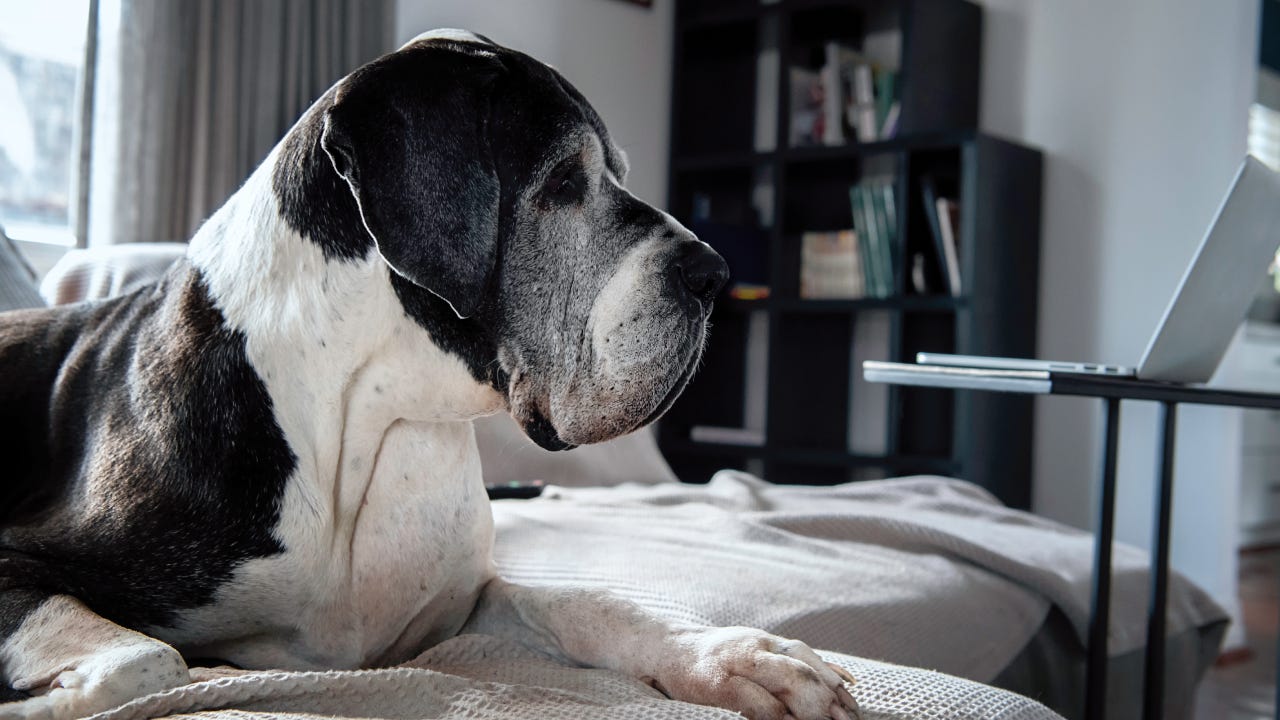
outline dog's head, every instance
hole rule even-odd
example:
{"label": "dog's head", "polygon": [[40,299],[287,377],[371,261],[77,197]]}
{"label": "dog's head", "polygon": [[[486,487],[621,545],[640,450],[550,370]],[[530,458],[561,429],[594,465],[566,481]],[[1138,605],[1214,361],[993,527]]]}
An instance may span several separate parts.
{"label": "dog's head", "polygon": [[728,277],[722,258],[668,215],[637,199],[622,186],[628,167],[595,111],[563,77],[546,65],[466,32],[438,31],[417,38],[399,50],[361,68],[336,85],[324,113],[321,146],[358,203],[360,215],[391,275],[397,294],[409,315],[467,359],[475,376],[506,395],[512,413],[528,435],[544,448],[557,449],[609,439],[651,422],[669,407],[699,364],[712,300]]}

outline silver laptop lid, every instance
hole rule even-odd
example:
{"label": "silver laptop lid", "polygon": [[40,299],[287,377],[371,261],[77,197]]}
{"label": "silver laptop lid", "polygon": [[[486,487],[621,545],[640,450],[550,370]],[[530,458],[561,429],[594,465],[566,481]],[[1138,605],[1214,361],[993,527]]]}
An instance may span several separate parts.
{"label": "silver laptop lid", "polygon": [[1184,383],[1206,382],[1210,379],[1247,311],[1269,263],[1280,244],[1280,175],[1253,157],[1247,155],[1231,188],[1179,285],[1138,367],[1139,378]]}

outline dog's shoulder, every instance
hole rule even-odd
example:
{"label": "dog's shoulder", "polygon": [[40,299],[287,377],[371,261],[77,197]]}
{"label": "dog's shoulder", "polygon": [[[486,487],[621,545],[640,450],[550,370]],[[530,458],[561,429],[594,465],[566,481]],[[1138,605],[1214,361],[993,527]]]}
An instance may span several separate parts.
{"label": "dog's shoulder", "polygon": [[112,620],[136,628],[167,625],[179,610],[208,603],[241,563],[284,550],[273,535],[281,496],[297,462],[275,419],[270,396],[245,353],[245,337],[226,324],[198,270],[181,261],[157,284],[108,302],[25,314],[0,322],[0,362],[23,371],[25,379],[0,374],[0,394],[21,394],[30,409],[43,403],[44,411],[5,421],[26,426],[31,446],[10,445],[8,454],[25,456],[25,478],[5,481],[3,493],[19,495],[3,519],[2,549],[20,553],[35,550],[58,563],[50,572],[54,582]]}

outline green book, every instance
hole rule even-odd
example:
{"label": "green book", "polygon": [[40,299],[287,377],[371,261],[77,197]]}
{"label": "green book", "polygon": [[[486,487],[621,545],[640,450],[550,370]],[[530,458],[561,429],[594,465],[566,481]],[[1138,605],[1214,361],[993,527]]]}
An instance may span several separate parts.
{"label": "green book", "polygon": [[884,139],[882,134],[889,112],[894,100],[897,73],[891,70],[883,69],[878,69],[875,74],[875,100],[878,138]]}
{"label": "green book", "polygon": [[888,296],[888,285],[884,272],[882,229],[877,220],[873,202],[873,195],[864,183],[858,186],[858,198],[864,224],[867,229],[869,253],[872,259],[873,273],[875,280],[875,297],[883,298]]}
{"label": "green book", "polygon": [[864,282],[864,294],[868,297],[879,297],[879,290],[876,279],[877,275],[869,241],[870,237],[870,232],[863,213],[861,199],[862,189],[860,185],[855,185],[850,188],[850,203],[854,228],[856,234]]}
{"label": "green book", "polygon": [[881,279],[882,298],[893,296],[895,287],[892,258],[892,240],[890,234],[883,194],[881,190],[882,182],[874,182],[867,190],[868,202],[874,227],[872,236],[877,245],[878,273]]}

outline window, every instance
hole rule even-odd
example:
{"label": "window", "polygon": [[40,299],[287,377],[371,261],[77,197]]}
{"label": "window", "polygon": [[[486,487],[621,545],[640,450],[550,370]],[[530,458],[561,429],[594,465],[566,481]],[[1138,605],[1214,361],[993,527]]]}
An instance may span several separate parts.
{"label": "window", "polygon": [[1280,171],[1280,111],[1255,102],[1250,108],[1249,117],[1248,149],[1251,154]]}
{"label": "window", "polygon": [[28,241],[75,245],[75,234],[72,225],[76,168],[75,141],[80,106],[78,89],[82,79],[90,0],[41,0],[37,2],[7,2],[0,5],[0,209],[0,223],[11,236]]}

